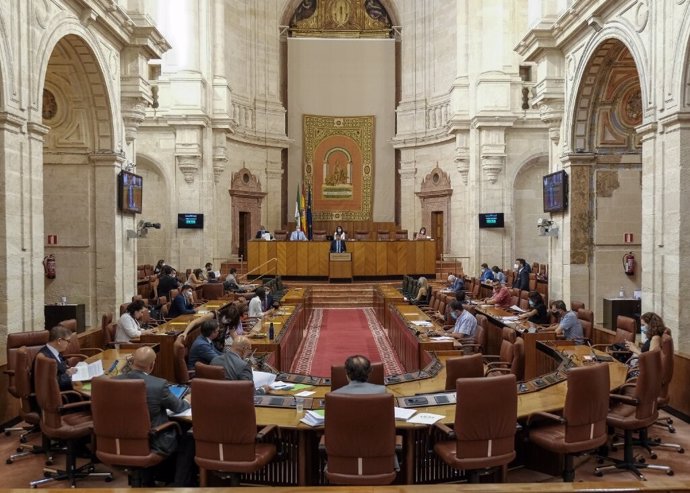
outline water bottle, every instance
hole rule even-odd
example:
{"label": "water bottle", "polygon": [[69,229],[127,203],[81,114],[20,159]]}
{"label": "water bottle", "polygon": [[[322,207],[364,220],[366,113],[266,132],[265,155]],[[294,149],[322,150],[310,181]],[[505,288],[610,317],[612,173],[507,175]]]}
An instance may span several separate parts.
{"label": "water bottle", "polygon": [[268,334],[269,340],[273,340],[274,338],[274,326],[273,322],[270,322]]}
{"label": "water bottle", "polygon": [[623,286],[621,286],[619,292],[619,298],[625,298],[625,292]]}

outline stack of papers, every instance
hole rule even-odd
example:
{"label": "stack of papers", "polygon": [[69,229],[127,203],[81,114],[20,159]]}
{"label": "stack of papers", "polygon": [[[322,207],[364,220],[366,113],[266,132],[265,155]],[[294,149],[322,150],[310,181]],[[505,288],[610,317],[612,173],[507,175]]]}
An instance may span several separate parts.
{"label": "stack of papers", "polygon": [[431,327],[433,326],[432,322],[425,320],[420,320],[418,321],[412,321],[411,323],[417,326],[424,327]]}
{"label": "stack of papers", "polygon": [[509,308],[512,310],[516,311],[520,313],[524,313],[526,311],[516,305],[513,305]]}
{"label": "stack of papers", "polygon": [[430,425],[443,418],[445,416],[431,413],[418,413],[411,418],[407,420],[408,423],[423,424]]}
{"label": "stack of papers", "polygon": [[455,339],[453,337],[444,335],[440,335],[436,336],[437,335],[433,335],[429,337],[435,342],[450,341],[454,341]]}
{"label": "stack of papers", "polygon": [[276,374],[266,372],[258,371],[253,371],[253,379],[255,388],[259,388],[265,385],[269,385],[273,384],[276,378]]}
{"label": "stack of papers", "polygon": [[72,381],[75,382],[83,381],[87,381],[104,374],[103,368],[101,360],[97,360],[92,363],[79,362],[75,367],[77,371],[72,376]]}
{"label": "stack of papers", "polygon": [[325,410],[308,410],[305,415],[300,421],[303,423],[313,427],[318,426],[322,426],[325,421]]}
{"label": "stack of papers", "polygon": [[519,320],[519,317],[517,316],[506,316],[501,318],[503,319],[501,320],[506,321],[515,321]]}
{"label": "stack of papers", "polygon": [[397,420],[401,420],[405,421],[407,420],[414,415],[416,411],[414,409],[410,409],[398,407],[394,407],[395,419]]}

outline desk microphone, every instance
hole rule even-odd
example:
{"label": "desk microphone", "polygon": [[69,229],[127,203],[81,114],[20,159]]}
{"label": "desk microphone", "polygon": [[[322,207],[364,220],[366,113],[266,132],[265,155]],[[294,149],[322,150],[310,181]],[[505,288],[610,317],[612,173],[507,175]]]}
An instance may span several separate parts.
{"label": "desk microphone", "polygon": [[106,373],[109,374],[111,374],[117,367],[119,363],[119,361],[120,360],[116,359],[109,368]]}

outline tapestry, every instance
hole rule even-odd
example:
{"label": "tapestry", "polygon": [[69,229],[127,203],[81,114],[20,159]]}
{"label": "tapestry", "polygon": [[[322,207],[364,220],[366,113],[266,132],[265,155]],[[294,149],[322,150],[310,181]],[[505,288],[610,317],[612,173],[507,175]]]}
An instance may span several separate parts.
{"label": "tapestry", "polygon": [[340,220],[359,221],[371,220],[373,187],[374,116],[344,117],[304,115],[303,125],[304,145],[304,183],[312,189],[312,215],[314,221],[336,221]]}

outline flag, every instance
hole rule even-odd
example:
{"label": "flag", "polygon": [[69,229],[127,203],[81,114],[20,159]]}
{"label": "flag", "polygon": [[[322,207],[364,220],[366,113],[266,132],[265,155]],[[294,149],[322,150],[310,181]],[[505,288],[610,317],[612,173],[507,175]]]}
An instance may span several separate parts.
{"label": "flag", "polygon": [[297,186],[296,203],[294,216],[295,220],[296,226],[300,224],[301,219],[300,208],[300,187],[298,182]]}
{"label": "flag", "polygon": [[313,240],[313,235],[312,212],[312,196],[311,187],[309,187],[307,191],[307,206],[306,211],[307,231],[307,235],[309,240]]}
{"label": "flag", "polygon": [[307,229],[306,210],[305,196],[301,188],[298,187],[300,203],[299,207],[300,215],[300,222],[302,231],[306,233]]}

